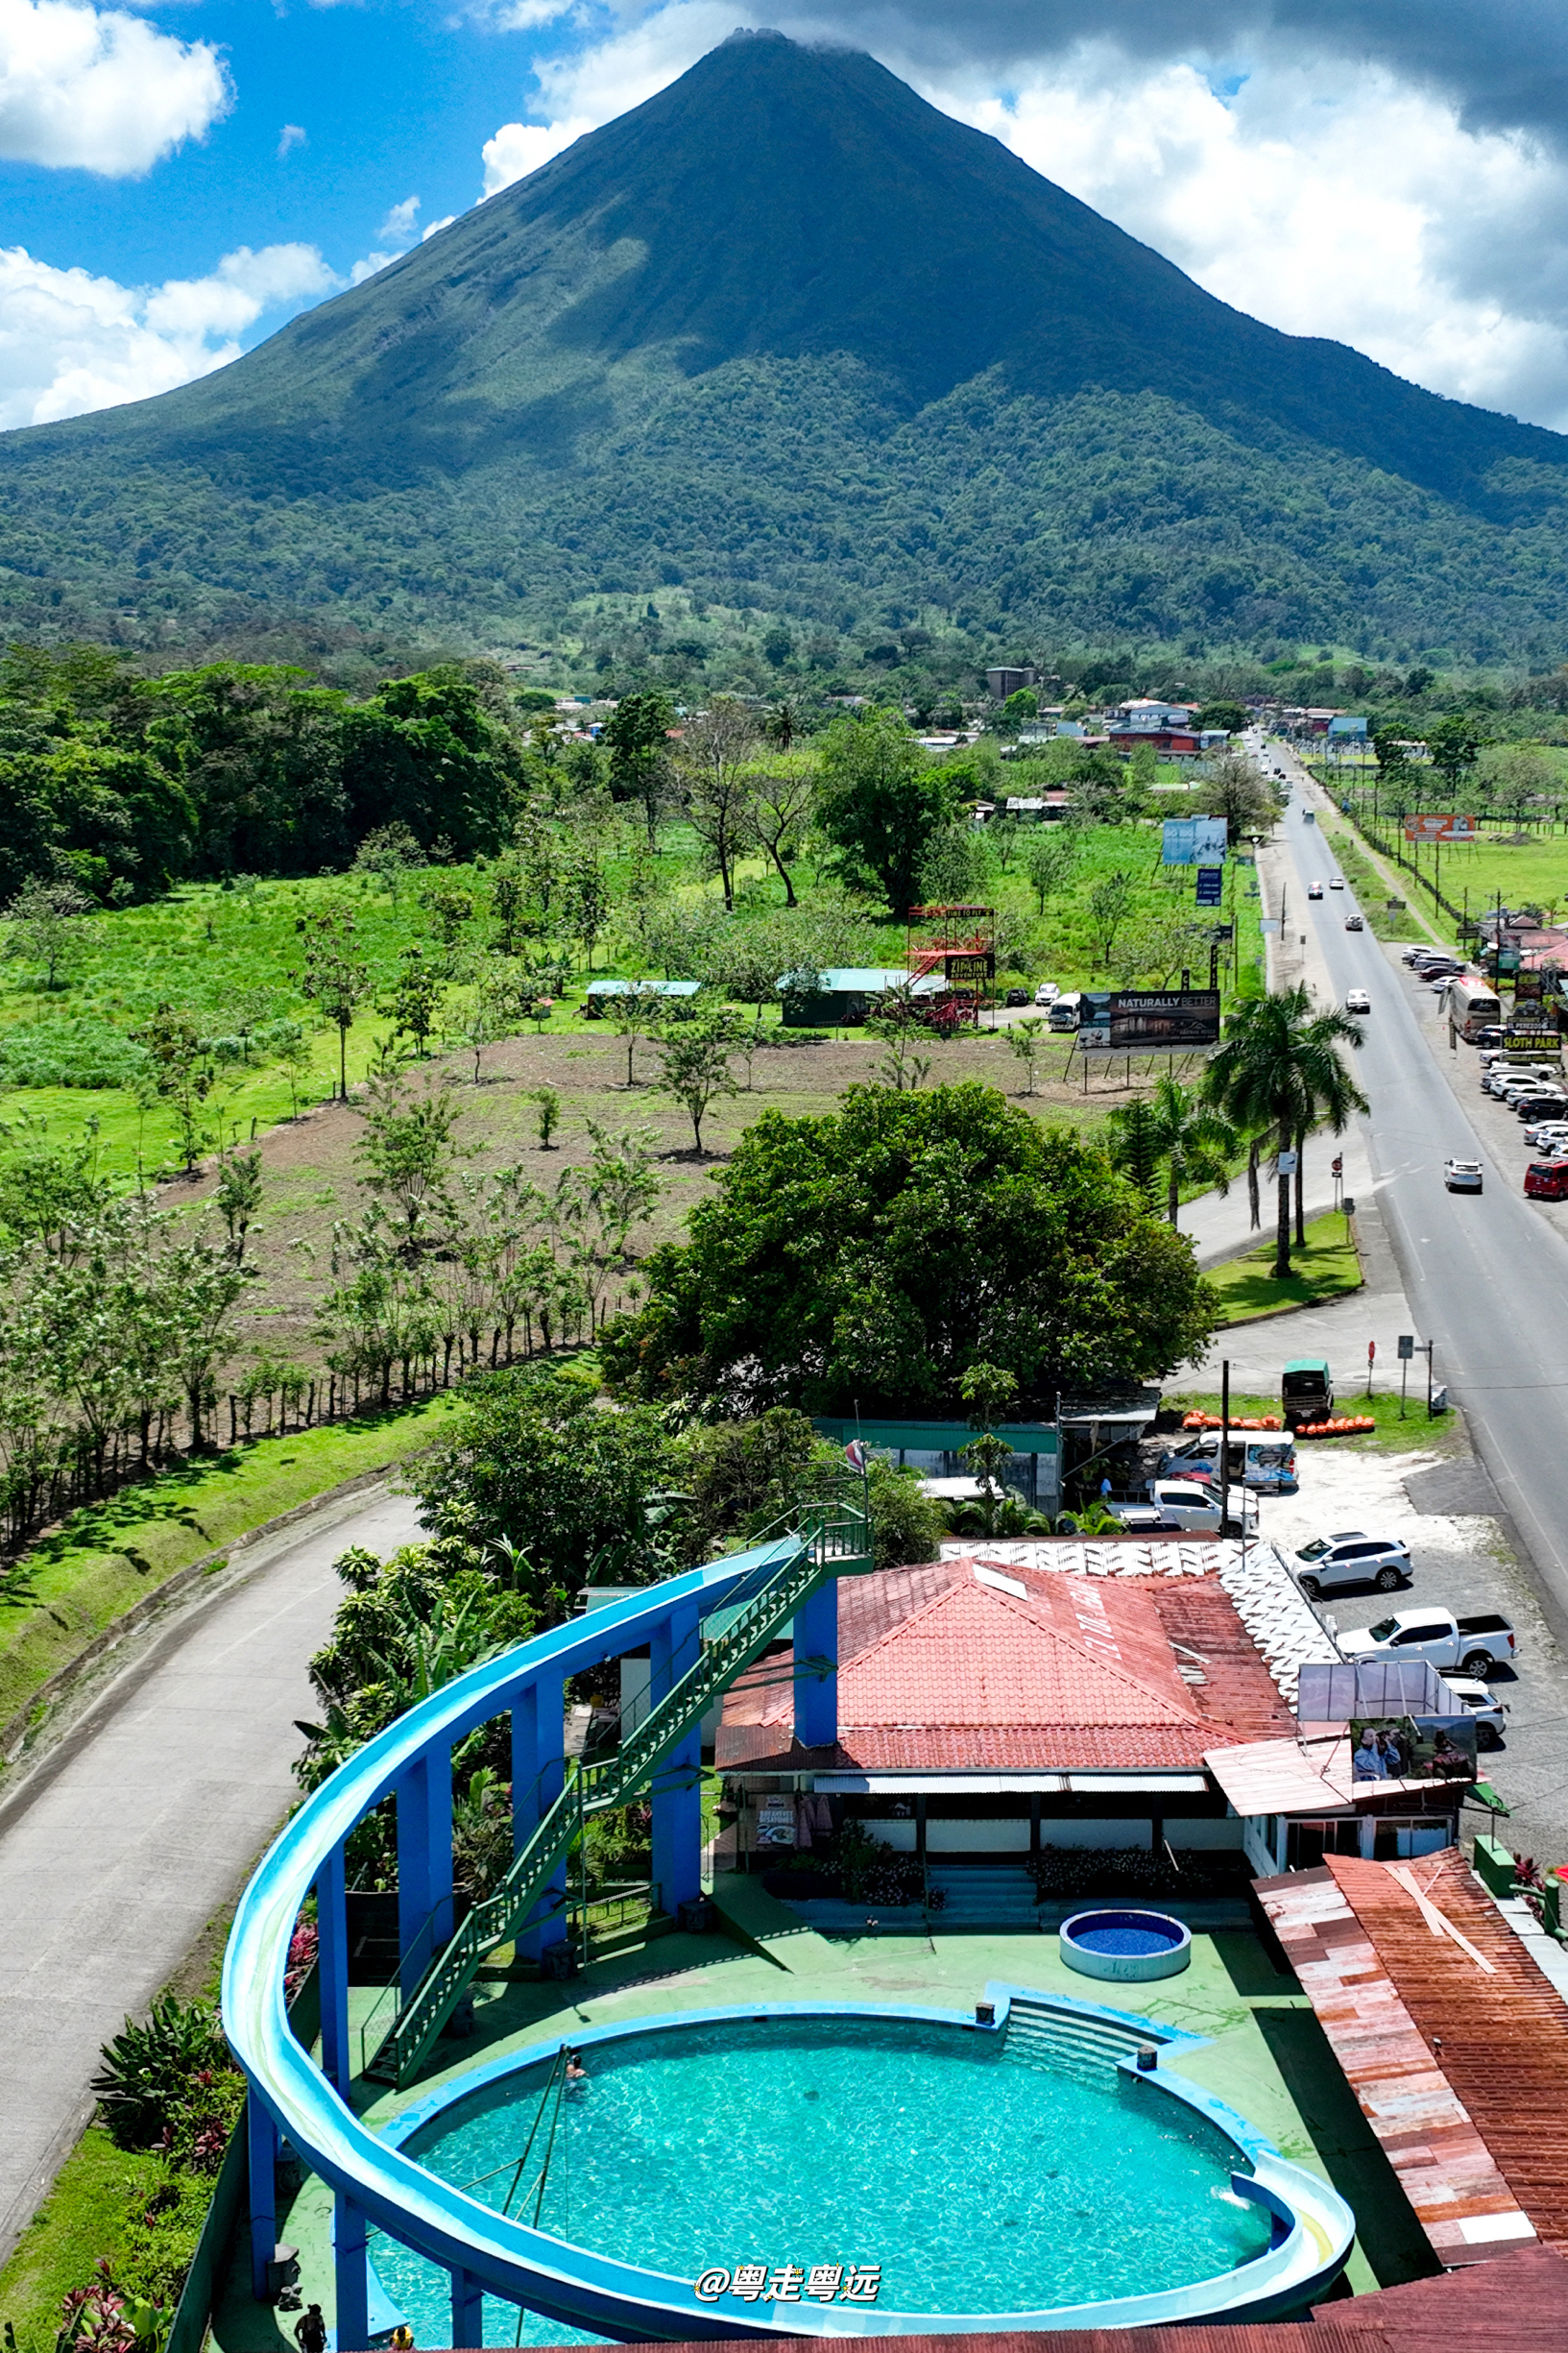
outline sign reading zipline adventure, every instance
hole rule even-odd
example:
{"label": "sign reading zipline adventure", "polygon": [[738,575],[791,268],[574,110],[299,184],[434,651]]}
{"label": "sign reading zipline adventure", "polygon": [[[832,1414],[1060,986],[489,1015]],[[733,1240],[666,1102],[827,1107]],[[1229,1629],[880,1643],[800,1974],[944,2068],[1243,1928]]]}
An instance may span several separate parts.
{"label": "sign reading zipline adventure", "polygon": [[1179,991],[1084,991],[1077,1044],[1084,1052],[1188,1052],[1215,1046],[1219,1039],[1220,997],[1218,990],[1202,989]]}
{"label": "sign reading zipline adventure", "polygon": [[1227,823],[1224,817],[1204,816],[1165,820],[1163,827],[1162,862],[1167,865],[1221,865],[1225,860],[1227,845]]}
{"label": "sign reading zipline adventure", "polygon": [[1404,838],[1412,843],[1474,843],[1478,837],[1477,820],[1472,816],[1437,813],[1408,813],[1403,820]]}

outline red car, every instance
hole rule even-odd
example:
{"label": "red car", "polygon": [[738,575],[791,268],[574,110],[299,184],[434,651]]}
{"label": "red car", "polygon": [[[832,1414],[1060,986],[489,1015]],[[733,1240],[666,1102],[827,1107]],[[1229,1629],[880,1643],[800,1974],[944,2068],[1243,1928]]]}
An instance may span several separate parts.
{"label": "red car", "polygon": [[1524,1180],[1524,1194],[1529,1198],[1555,1201],[1568,1200],[1568,1157],[1531,1162],[1527,1168]]}

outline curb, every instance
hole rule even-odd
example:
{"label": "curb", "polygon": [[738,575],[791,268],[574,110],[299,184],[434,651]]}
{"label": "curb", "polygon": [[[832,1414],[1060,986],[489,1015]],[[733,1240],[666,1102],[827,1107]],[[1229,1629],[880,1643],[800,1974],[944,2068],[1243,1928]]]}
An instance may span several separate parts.
{"label": "curb", "polygon": [[15,1763],[54,1705],[68,1694],[86,1670],[110,1653],[125,1637],[143,1626],[236,1554],[343,1499],[383,1481],[398,1465],[390,1463],[358,1474],[250,1529],[172,1573],[164,1582],[104,1628],[68,1662],[36,1687],[27,1703],[0,1727],[0,1771]]}

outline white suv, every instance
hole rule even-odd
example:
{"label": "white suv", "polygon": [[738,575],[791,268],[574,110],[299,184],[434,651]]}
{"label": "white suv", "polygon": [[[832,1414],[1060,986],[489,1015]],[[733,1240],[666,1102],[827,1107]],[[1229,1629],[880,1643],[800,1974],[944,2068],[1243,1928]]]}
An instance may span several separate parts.
{"label": "white suv", "polygon": [[1295,1552],[1295,1577],[1303,1593],[1315,1600],[1326,1592],[1371,1585],[1381,1591],[1391,1591],[1411,1584],[1412,1573],[1409,1547],[1402,1540],[1372,1536],[1363,1531],[1345,1531],[1318,1536]]}

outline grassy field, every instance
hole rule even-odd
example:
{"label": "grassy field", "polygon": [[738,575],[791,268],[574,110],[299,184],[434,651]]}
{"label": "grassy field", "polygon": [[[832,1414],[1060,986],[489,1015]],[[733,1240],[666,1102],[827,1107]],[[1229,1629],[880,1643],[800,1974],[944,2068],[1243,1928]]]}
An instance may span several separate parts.
{"label": "grassy field", "polygon": [[396,1464],[432,1443],[453,1402],[449,1394],[381,1414],[246,1443],[126,1489],[109,1502],[84,1509],[33,1547],[0,1587],[0,1723],[13,1718],[46,1681],[78,1655],[86,1642],[192,1562],[310,1498],[361,1474]]}
{"label": "grassy field", "polygon": [[[1462,1416],[1454,1408],[1432,1419],[1426,1411],[1424,1367],[1419,1360],[1411,1366],[1409,1399],[1402,1419],[1396,1369],[1383,1369],[1376,1374],[1372,1398],[1366,1398],[1364,1370],[1358,1376],[1359,1386],[1337,1390],[1336,1414],[1372,1419],[1377,1425],[1372,1431],[1320,1441],[1304,1442],[1304,1445],[1395,1453],[1415,1451],[1460,1452],[1467,1444]],[[1281,1413],[1281,1396],[1233,1394],[1229,1403],[1232,1417],[1256,1417]],[[1218,1393],[1183,1393],[1165,1395],[1166,1407],[1218,1415],[1221,1406]]]}
{"label": "grassy field", "polygon": [[92,2280],[94,2264],[105,2255],[113,2263],[123,2244],[129,2216],[142,2208],[166,2176],[158,2155],[118,2149],[101,2125],[91,2124],[63,2164],[44,2202],[25,2231],[0,2275],[0,2323],[13,2326],[19,2353],[54,2353],[63,2296]]}
{"label": "grassy field", "polygon": [[1360,1289],[1363,1278],[1355,1247],[1346,1240],[1344,1217],[1331,1212],[1308,1224],[1306,1246],[1291,1249],[1292,1274],[1285,1279],[1273,1275],[1274,1242],[1266,1245],[1211,1270],[1208,1278],[1221,1295],[1227,1326],[1242,1323],[1288,1307],[1309,1305]]}

